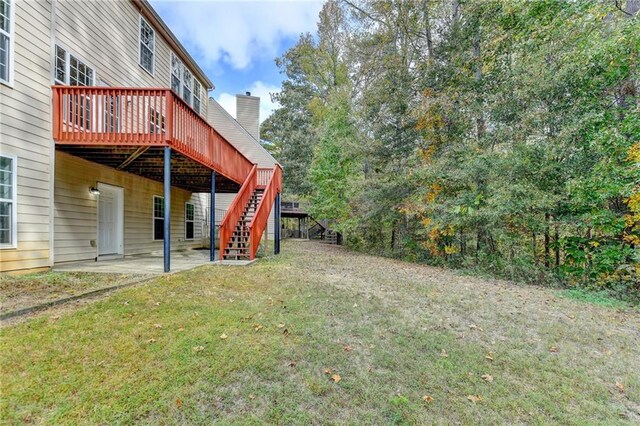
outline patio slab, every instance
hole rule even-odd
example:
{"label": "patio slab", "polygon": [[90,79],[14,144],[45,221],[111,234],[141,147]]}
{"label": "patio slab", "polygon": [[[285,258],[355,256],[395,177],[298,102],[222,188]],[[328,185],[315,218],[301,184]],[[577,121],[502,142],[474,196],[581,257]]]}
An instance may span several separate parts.
{"label": "patio slab", "polygon": [[[94,261],[86,261],[55,265],[53,269],[56,271],[77,272],[110,273],[119,273],[147,275],[152,274],[159,275],[164,274],[163,256],[161,252],[142,255],[127,256],[122,258]],[[189,250],[189,251],[171,252],[171,273],[185,271],[199,266],[206,265],[244,266],[253,263],[253,261],[236,261],[230,260],[210,262],[208,250]],[[216,260],[219,254],[216,250]]]}

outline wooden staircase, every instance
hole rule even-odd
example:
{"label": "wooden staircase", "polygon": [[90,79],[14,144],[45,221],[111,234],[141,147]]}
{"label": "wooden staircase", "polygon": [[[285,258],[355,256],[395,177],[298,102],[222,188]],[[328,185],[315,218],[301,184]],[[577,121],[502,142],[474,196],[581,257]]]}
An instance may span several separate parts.
{"label": "wooden staircase", "polygon": [[252,221],[264,194],[264,188],[256,188],[249,199],[239,220],[236,225],[233,233],[224,249],[223,256],[223,260],[248,260],[251,258],[250,253],[250,230],[249,225]]}

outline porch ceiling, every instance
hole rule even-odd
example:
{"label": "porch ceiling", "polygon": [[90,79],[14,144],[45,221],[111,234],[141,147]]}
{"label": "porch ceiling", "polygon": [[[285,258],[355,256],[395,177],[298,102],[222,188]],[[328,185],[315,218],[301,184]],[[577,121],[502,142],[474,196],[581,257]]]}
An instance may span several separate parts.
{"label": "porch ceiling", "polygon": [[[131,173],[163,183],[164,170],[163,147],[159,146],[151,146],[142,152],[140,146],[109,146],[61,145],[57,144],[56,149],[84,159],[122,171]],[[210,192],[210,182],[211,170],[201,164],[178,153],[173,150],[171,166],[171,185],[193,192]],[[239,192],[240,185],[218,173],[216,177],[216,192],[223,193]]]}

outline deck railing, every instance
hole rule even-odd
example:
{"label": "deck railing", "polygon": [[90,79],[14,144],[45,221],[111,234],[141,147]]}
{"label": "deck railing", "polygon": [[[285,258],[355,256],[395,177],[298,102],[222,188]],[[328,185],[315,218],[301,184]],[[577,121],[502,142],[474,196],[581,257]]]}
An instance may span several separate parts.
{"label": "deck railing", "polygon": [[235,228],[243,214],[246,207],[257,186],[257,165],[254,165],[237,195],[228,209],[225,216],[220,224],[219,234],[220,260],[224,259],[224,252],[230,239],[234,232]]}
{"label": "deck railing", "polygon": [[269,181],[266,185],[262,199],[249,226],[250,230],[250,259],[254,260],[261,239],[264,231],[268,223],[268,219],[277,194],[281,192],[282,188],[282,168],[276,164],[271,172]]}
{"label": "deck railing", "polygon": [[151,145],[170,146],[182,154],[214,170],[239,183],[243,183],[254,165],[247,158],[223,137],[184,101],[170,90],[163,88],[129,88],[62,86],[53,86],[53,138],[60,144],[93,145],[121,145],[138,146]]}

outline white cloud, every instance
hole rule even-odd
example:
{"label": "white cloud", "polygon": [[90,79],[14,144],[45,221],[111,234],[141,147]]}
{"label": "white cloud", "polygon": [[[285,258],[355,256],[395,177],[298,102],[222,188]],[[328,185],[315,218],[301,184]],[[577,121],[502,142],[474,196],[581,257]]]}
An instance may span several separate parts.
{"label": "white cloud", "polygon": [[[266,84],[261,81],[255,81],[248,90],[254,96],[260,97],[260,122],[262,123],[274,110],[278,108],[278,103],[272,102],[270,94],[280,92],[280,87],[273,85]],[[216,99],[221,106],[231,115],[236,119],[236,94],[226,93],[220,93]]]}
{"label": "white cloud", "polygon": [[180,40],[186,40],[208,66],[212,66],[221,60],[236,69],[244,69],[251,63],[252,57],[277,57],[279,42],[285,37],[296,37],[301,33],[314,30],[322,3],[317,1],[186,1],[176,4],[157,0],[153,2],[155,9],[168,9],[168,13],[163,13],[168,24],[176,34]]}

